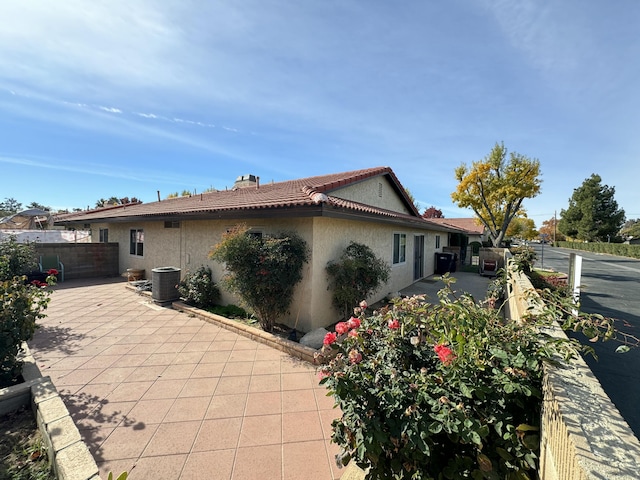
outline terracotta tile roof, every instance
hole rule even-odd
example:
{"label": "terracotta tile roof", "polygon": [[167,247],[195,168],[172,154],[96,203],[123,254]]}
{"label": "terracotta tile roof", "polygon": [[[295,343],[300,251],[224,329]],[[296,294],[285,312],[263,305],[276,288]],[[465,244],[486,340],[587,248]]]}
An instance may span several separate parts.
{"label": "terracotta tile roof", "polygon": [[[236,213],[297,207],[325,206],[362,213],[415,221],[423,221],[390,167],[377,167],[367,169],[324,175],[280,182],[256,185],[168,199],[157,202],[111,206],[98,209],[61,215],[56,218],[56,222],[62,224],[69,222],[111,221],[159,217],[158,219],[170,217],[201,217],[205,218],[225,213]],[[331,191],[377,176],[386,176],[396,192],[405,202],[411,214],[404,214],[331,196]]]}
{"label": "terracotta tile roof", "polygon": [[426,219],[437,224],[462,230],[468,234],[481,235],[484,233],[484,227],[481,223],[480,225],[475,218],[430,218]]}

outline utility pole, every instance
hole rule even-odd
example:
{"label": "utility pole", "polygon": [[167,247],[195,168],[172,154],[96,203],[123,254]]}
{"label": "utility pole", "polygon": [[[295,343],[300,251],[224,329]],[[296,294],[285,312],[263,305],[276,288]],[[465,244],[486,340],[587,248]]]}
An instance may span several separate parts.
{"label": "utility pole", "polygon": [[553,244],[555,247],[556,240],[556,236],[557,220],[556,213],[557,215],[557,210],[554,210],[554,223],[553,240]]}

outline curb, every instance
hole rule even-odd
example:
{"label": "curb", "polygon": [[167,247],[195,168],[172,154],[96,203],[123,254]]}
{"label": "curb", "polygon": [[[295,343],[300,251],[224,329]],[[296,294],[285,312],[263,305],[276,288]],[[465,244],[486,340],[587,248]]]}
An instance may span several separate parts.
{"label": "curb", "polygon": [[48,452],[49,461],[58,480],[100,480],[99,470],[95,461],[86,445],[82,440],[79,432],[59,394],[49,376],[43,377],[26,343],[22,343],[24,351],[22,358],[24,363],[22,372],[25,382],[0,390],[0,414],[9,412],[30,403],[39,429],[41,433]]}

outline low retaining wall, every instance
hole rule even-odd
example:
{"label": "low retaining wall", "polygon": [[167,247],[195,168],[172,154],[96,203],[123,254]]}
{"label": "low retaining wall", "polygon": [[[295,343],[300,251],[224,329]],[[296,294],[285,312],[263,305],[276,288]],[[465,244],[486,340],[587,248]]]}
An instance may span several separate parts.
{"label": "low retaining wall", "polygon": [[[547,366],[544,382],[544,392],[542,424],[540,480],[627,480],[638,479],[640,474],[640,443],[607,395],[583,359],[581,357],[560,366]],[[526,276],[509,265],[508,306],[507,313],[513,321],[520,321],[526,313],[534,313],[543,306],[542,301]],[[549,333],[567,338],[558,326]]]}
{"label": "low retaining wall", "polygon": [[95,278],[115,276],[119,276],[119,248],[118,243],[36,243],[36,255],[57,255],[64,266],[65,272],[65,280],[88,278]]}
{"label": "low retaining wall", "polygon": [[23,371],[24,383],[0,390],[0,414],[15,410],[23,405],[31,404],[36,421],[47,448],[49,459],[58,480],[100,480],[98,468],[94,459],[83,441],[77,428],[50,378],[42,376],[25,343],[25,350]]}

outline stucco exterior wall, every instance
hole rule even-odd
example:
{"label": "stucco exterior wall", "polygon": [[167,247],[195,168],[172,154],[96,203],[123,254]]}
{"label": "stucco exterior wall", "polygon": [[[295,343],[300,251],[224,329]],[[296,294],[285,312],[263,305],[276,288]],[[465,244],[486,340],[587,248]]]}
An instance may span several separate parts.
{"label": "stucco exterior wall", "polygon": [[358,202],[407,214],[411,213],[394,190],[386,178],[382,177],[373,177],[349,186],[343,187],[330,192],[329,195],[344,199]]}
{"label": "stucco exterior wall", "polygon": [[[306,241],[310,251],[310,260],[303,268],[303,280],[297,285],[289,314],[279,321],[305,332],[320,327],[327,326],[339,320],[338,315],[332,305],[331,294],[327,287],[326,263],[338,258],[346,246],[352,241],[365,244],[392,267],[389,282],[366,301],[373,303],[410,285],[414,280],[414,235],[424,235],[423,276],[430,276],[434,271],[435,235],[440,235],[441,247],[446,246],[447,233],[429,231],[367,221],[359,221],[321,217],[304,218],[251,220],[196,220],[180,222],[179,228],[165,228],[163,221],[131,223],[92,224],[92,235],[99,236],[99,228],[109,228],[109,242],[119,242],[120,273],[124,273],[128,268],[145,269],[146,278],[151,278],[153,268],[171,266],[180,268],[182,277],[203,265],[211,267],[215,281],[225,273],[222,265],[208,258],[208,254],[226,231],[240,223],[264,234],[274,234],[285,231],[294,231]],[[406,234],[406,257],[403,263],[392,265],[394,232]],[[130,229],[144,229],[144,256],[137,256],[129,253]],[[240,299],[222,290],[222,304],[241,304]]]}

